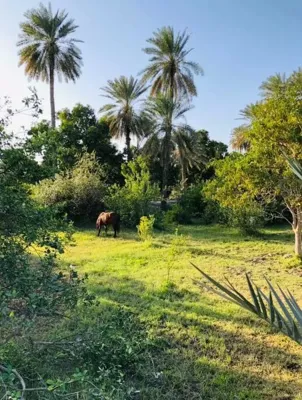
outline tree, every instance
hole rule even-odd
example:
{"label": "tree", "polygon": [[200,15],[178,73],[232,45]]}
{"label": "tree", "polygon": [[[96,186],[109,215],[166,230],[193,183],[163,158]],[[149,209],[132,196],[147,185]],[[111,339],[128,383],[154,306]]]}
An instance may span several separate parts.
{"label": "tree", "polygon": [[140,113],[137,108],[137,102],[141,96],[148,88],[143,83],[131,76],[129,78],[122,76],[114,81],[109,80],[106,87],[102,88],[105,93],[104,97],[106,97],[111,100],[111,103],[105,105],[100,109],[100,113],[104,114],[108,120],[111,134],[117,138],[125,137],[126,143],[127,160],[130,161],[132,157],[131,150],[131,134],[137,137],[141,137],[143,132],[143,124]]}
{"label": "tree", "polygon": [[51,126],[55,129],[55,111],[54,88],[55,72],[57,74],[60,81],[63,76],[67,82],[70,80],[75,81],[80,75],[81,71],[82,59],[80,50],[75,43],[82,42],[69,36],[76,31],[77,27],[72,19],[67,20],[68,14],[62,9],[53,14],[50,3],[48,7],[40,4],[39,8],[29,10],[24,15],[27,21],[20,23],[21,32],[20,39],[16,45],[21,48],[19,52],[20,60],[19,65],[25,65],[25,73],[32,79],[40,79],[50,84],[50,89]]}
{"label": "tree", "polygon": [[211,161],[222,159],[226,157],[228,150],[228,146],[224,143],[213,140],[210,139],[209,132],[205,130],[198,130],[193,132],[193,146],[196,156],[199,161],[197,166],[193,166],[188,172],[188,183],[195,183],[202,180],[208,180],[214,176],[214,169]]}
{"label": "tree", "polygon": [[160,154],[162,167],[163,167],[162,176],[162,187],[164,191],[167,187],[169,175],[169,167],[171,163],[173,151],[175,148],[180,152],[184,168],[185,162],[183,158],[185,154],[191,158],[192,155],[191,162],[193,162],[193,153],[192,148],[188,145],[190,136],[193,132],[193,129],[185,123],[178,123],[179,120],[183,120],[186,112],[192,108],[190,105],[186,104],[179,100],[174,100],[171,96],[159,95],[157,97],[149,99],[146,104],[145,114],[153,121],[153,131],[145,143],[144,150],[147,154]]}
{"label": "tree", "polygon": [[175,98],[184,95],[188,98],[197,95],[197,90],[194,83],[193,74],[202,75],[203,71],[201,67],[198,63],[191,61],[187,61],[187,56],[193,49],[185,49],[190,37],[186,31],[175,34],[173,27],[164,27],[153,33],[153,37],[146,41],[152,46],[142,49],[146,54],[150,55],[149,64],[142,72],[144,81],[152,81],[151,96],[161,93],[168,94]]}
{"label": "tree", "polygon": [[197,144],[194,139],[194,134],[186,129],[177,129],[174,133],[172,140],[174,146],[173,155],[176,162],[180,166],[181,180],[181,189],[184,189],[187,185],[189,171],[195,166],[199,171],[201,169],[201,165],[205,164],[206,160],[205,156],[199,150]]}
{"label": "tree", "polygon": [[28,137],[26,141],[26,147],[28,150],[42,158],[42,165],[48,172],[48,177],[54,176],[57,172],[69,170],[74,167],[78,159],[82,157],[86,152],[90,153],[94,152],[97,160],[104,170],[106,174],[108,183],[121,182],[121,176],[120,171],[122,160],[122,156],[111,142],[111,138],[108,123],[104,120],[97,121],[94,110],[89,106],[78,104],[71,110],[67,109],[61,110],[58,114],[60,125],[57,129],[52,129],[46,121],[41,122],[32,128],[28,133]]}
{"label": "tree", "polygon": [[237,206],[243,201],[260,201],[267,204],[273,201],[277,198],[281,198],[284,205],[290,212],[292,217],[289,221],[295,235],[295,254],[302,256],[301,240],[302,228],[302,184],[296,178],[284,158],[283,152],[298,162],[302,162],[302,107],[301,102],[302,80],[302,71],[298,70],[287,79],[283,90],[272,90],[263,100],[251,106],[251,120],[246,134],[250,144],[250,148],[247,154],[231,162],[230,158],[216,167],[216,179],[210,185],[214,187],[216,192],[214,196],[217,200],[231,202]]}

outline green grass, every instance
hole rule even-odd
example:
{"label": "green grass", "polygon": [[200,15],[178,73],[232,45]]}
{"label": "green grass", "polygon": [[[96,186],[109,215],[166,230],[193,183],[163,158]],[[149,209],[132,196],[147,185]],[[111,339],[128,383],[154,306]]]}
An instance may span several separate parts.
{"label": "green grass", "polygon": [[181,237],[175,238],[174,234],[158,233],[151,244],[138,241],[136,233],[122,230],[119,238],[96,238],[93,228],[78,230],[75,235],[75,245],[69,247],[61,259],[67,265],[75,265],[80,273],[89,273],[89,290],[100,299],[102,311],[109,321],[111,310],[119,306],[133,313],[140,323],[146,338],[146,348],[141,348],[142,357],[137,360],[134,372],[125,373],[129,387],[133,387],[137,394],[132,398],[173,400],[182,399],[214,399],[221,400],[266,399],[293,400],[302,399],[302,348],[285,336],[272,332],[269,326],[243,310],[209,293],[200,291],[192,280],[200,278],[197,271],[189,264],[193,262],[215,278],[222,279],[226,274],[240,290],[247,291],[244,273],[249,272],[258,285],[267,290],[264,274],[272,281],[290,289],[301,304],[302,267],[299,260],[293,257],[293,238],[291,232],[283,228],[266,230],[261,238],[243,238],[237,230],[213,226],[186,226],[180,228]]}

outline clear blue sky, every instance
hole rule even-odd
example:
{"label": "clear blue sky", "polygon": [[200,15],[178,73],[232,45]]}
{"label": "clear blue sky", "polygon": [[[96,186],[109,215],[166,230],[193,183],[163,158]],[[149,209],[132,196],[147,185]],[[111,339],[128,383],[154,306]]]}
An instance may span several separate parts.
{"label": "clear blue sky", "polygon": [[[195,108],[187,115],[188,122],[195,128],[203,128],[209,131],[212,138],[228,143],[231,130],[238,124],[238,113],[246,104],[255,101],[258,96],[258,88],[262,81],[270,75],[280,71],[288,73],[302,65],[302,2],[298,0],[116,0],[53,0],[53,9],[64,7],[80,26],[75,36],[85,41],[81,46],[84,61],[83,74],[76,84],[58,83],[56,89],[56,108],[71,107],[78,102],[92,105],[97,111],[104,101],[98,89],[105,84],[107,80],[123,75],[135,75],[146,65],[148,57],[141,50],[145,45],[145,40],[151,36],[153,31],[165,25],[171,25],[177,30],[187,29],[191,35],[190,46],[194,48],[191,54],[191,59],[200,63],[206,74],[196,79],[198,90],[198,98],[194,99]],[[24,11],[38,5],[39,1],[25,0],[0,0],[0,4],[2,12],[0,42],[1,53],[0,72],[0,96],[10,95],[16,103],[26,94],[29,83],[22,69],[17,66],[18,62],[16,44],[19,28],[19,23],[23,18]],[[48,90],[47,84],[37,83],[30,83],[36,86],[40,95],[44,100],[45,117],[49,117]]]}

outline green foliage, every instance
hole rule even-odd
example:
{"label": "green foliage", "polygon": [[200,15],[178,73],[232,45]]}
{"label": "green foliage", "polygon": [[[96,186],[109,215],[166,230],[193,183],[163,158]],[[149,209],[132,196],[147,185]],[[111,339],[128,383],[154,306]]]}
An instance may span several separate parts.
{"label": "green foliage", "polygon": [[[82,291],[82,280],[78,276],[76,272],[71,270],[66,274],[59,271],[56,260],[57,254],[63,252],[64,243],[70,239],[71,227],[64,220],[59,221],[54,211],[36,204],[29,196],[28,192],[9,174],[0,174],[0,256],[1,262],[0,301],[1,318],[3,323],[13,323],[20,324],[18,317],[29,318],[39,314],[46,315],[52,315],[63,308],[75,306]],[[65,233],[58,234],[59,230]]]}
{"label": "green foliage", "polygon": [[[142,323],[134,313],[121,306],[110,306],[94,305],[92,306],[78,307],[71,315],[69,319],[49,328],[48,342],[38,341],[33,345],[32,341],[21,338],[16,352],[15,343],[11,342],[7,347],[6,356],[15,365],[22,365],[22,373],[28,388],[39,388],[31,391],[31,399],[39,399],[39,394],[43,393],[43,399],[56,399],[60,397],[72,397],[73,393],[77,393],[77,399],[84,400],[93,399],[116,400],[127,400],[134,394],[134,381],[133,376],[141,376],[140,366],[148,356],[151,347]],[[9,367],[6,376],[2,376],[6,385],[6,390],[17,394],[19,383]],[[32,336],[34,340],[39,336],[33,327],[29,327],[27,334]],[[0,384],[0,395],[4,388]],[[3,354],[0,348],[1,359]],[[20,396],[15,399],[20,400]]]}
{"label": "green foliage", "polygon": [[94,218],[103,208],[103,201],[106,191],[105,186],[102,180],[104,180],[104,174],[101,168],[97,162],[93,153],[91,154],[84,154],[72,170],[64,174],[59,174],[53,179],[47,179],[42,181],[33,188],[33,197],[42,204],[47,205],[56,205],[63,211],[73,218],[83,216]]}
{"label": "green foliage", "polygon": [[255,314],[259,317],[270,323],[272,327],[282,332],[301,345],[302,343],[302,311],[293,295],[288,290],[288,295],[279,287],[281,294],[282,292],[283,300],[270,282],[266,280],[270,290],[270,292],[268,296],[263,293],[261,289],[254,284],[250,277],[246,275],[247,282],[252,300],[247,299],[246,297],[236,290],[236,289],[228,279],[227,282],[228,286],[224,286],[194,265],[193,265],[214,287],[206,285],[205,283],[197,282],[200,286],[208,289],[224,298]]}
{"label": "green foliage", "polygon": [[41,166],[37,162],[31,155],[27,154],[23,148],[9,148],[1,151],[1,162],[3,171],[11,173],[15,178],[21,182],[30,184],[37,182],[42,179],[46,177],[47,171]]}
{"label": "green foliage", "polygon": [[203,71],[199,64],[192,61],[188,61],[186,57],[190,51],[185,48],[190,37],[185,30],[183,33],[175,33],[173,27],[168,26],[160,29],[153,33],[153,37],[147,40],[150,47],[145,48],[144,51],[146,54],[151,55],[150,64],[141,72],[144,74],[143,79],[147,81],[151,80],[153,83],[151,90],[152,96],[162,93],[167,93],[173,97],[179,97],[184,96],[189,98],[198,94],[194,83],[193,74],[202,75]]}
{"label": "green foliage", "polygon": [[144,216],[143,216],[140,218],[140,222],[137,228],[138,230],[138,234],[141,240],[144,241],[149,241],[152,239],[153,235],[153,230],[155,221],[155,217],[152,215],[148,216],[150,217]]}
{"label": "green foliage", "polygon": [[25,146],[28,151],[42,158],[42,167],[48,172],[48,176],[53,177],[55,173],[67,171],[74,167],[78,159],[86,153],[95,153],[96,159],[106,173],[106,181],[110,184],[121,181],[120,169],[122,161],[122,155],[118,153],[116,147],[110,142],[111,138],[109,130],[109,125],[104,119],[97,121],[94,110],[89,106],[84,106],[78,103],[72,110],[66,109],[61,110],[58,114],[60,125],[57,129],[50,128],[49,123],[45,121],[40,122],[29,130]]}
{"label": "green foliage", "polygon": [[207,182],[203,190],[203,193],[206,199],[213,200],[219,203],[225,214],[230,226],[239,227],[244,233],[256,233],[257,229],[263,225],[264,221],[264,211],[259,200],[257,188],[254,184],[255,178],[258,173],[259,166],[255,165],[248,155],[241,155],[235,153],[222,160],[215,161],[213,164],[215,169],[215,179]]}
{"label": "green foliage", "polygon": [[131,134],[138,138],[142,138],[144,131],[144,121],[140,114],[136,104],[137,101],[147,89],[145,85],[137,79],[132,76],[128,77],[123,76],[113,81],[109,80],[106,87],[101,89],[105,92],[104,96],[110,99],[111,103],[104,105],[99,111],[104,114],[109,124],[111,134],[117,138],[125,137],[126,141],[126,147],[127,159],[129,162],[132,158],[131,147]]}
{"label": "green foliage", "polygon": [[109,192],[105,199],[106,207],[113,211],[118,212],[121,216],[122,223],[127,226],[134,227],[139,223],[141,217],[152,213],[152,209],[150,202],[158,199],[160,195],[159,188],[156,184],[152,184],[149,170],[147,162],[143,157],[139,156],[135,160],[122,165],[122,174],[125,180],[125,185],[122,187],[115,185],[109,188]]}
{"label": "green foliage", "polygon": [[259,228],[263,227],[265,223],[265,217],[263,208],[257,205],[249,207],[230,209],[224,209],[224,214],[228,225],[232,227],[236,227],[240,229],[243,234],[251,235],[259,233]]}
{"label": "green foliage", "polygon": [[189,186],[186,190],[185,189],[182,193],[180,198],[179,203],[185,212],[192,217],[201,217],[201,216],[206,205],[206,201],[203,197],[202,192],[203,184],[197,184]]}
{"label": "green foliage", "polygon": [[179,204],[176,204],[172,206],[172,208],[165,212],[164,217],[164,226],[167,227],[174,224],[182,224],[189,223],[191,222],[190,215],[191,214],[187,214],[183,207]]}

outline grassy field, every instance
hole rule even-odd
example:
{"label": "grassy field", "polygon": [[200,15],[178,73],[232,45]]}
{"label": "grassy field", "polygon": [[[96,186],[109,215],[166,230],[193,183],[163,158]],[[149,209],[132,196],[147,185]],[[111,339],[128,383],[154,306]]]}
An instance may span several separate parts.
{"label": "grassy field", "polygon": [[[207,292],[202,292],[192,280],[200,278],[197,271],[189,263],[193,262],[214,277],[222,279],[226,274],[236,286],[245,292],[246,288],[244,273],[249,272],[257,284],[266,289],[264,274],[274,282],[291,289],[301,303],[302,268],[299,261],[293,256],[293,239],[290,231],[275,228],[265,231],[261,238],[244,238],[235,230],[213,226],[188,226],[180,227],[177,237],[174,233],[157,233],[152,243],[141,243],[134,232],[122,231],[118,240],[110,236],[97,238],[93,229],[79,229],[75,235],[75,244],[68,248],[62,259],[66,266],[72,264],[82,273],[89,273],[88,288],[100,299],[102,311],[108,321],[114,308],[123,308],[135,316],[139,322],[145,342],[138,351],[142,356],[137,359],[136,371],[125,371],[125,376],[135,399],[217,399],[221,400],[264,399],[294,400],[302,399],[302,347],[280,334],[273,333],[269,326],[236,306],[228,303]],[[120,327],[121,338],[131,335],[131,329],[127,324]]]}

